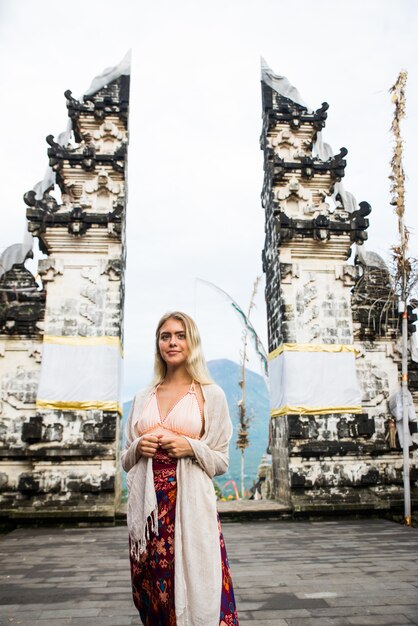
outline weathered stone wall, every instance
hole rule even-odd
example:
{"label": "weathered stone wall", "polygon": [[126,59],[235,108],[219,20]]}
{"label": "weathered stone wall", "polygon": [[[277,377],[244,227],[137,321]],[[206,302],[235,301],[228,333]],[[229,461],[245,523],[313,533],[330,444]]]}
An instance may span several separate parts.
{"label": "weathered stone wall", "polygon": [[48,296],[45,314],[45,334],[56,336],[120,336],[122,329],[121,311],[123,304],[123,292],[121,286],[122,263],[120,258],[122,251],[121,244],[116,247],[113,243],[112,258],[104,258],[102,254],[84,253],[62,254],[53,258],[44,259],[39,262],[39,273],[48,291]]}
{"label": "weathered stone wall", "polygon": [[[294,511],[346,510],[395,507],[402,503],[402,450],[390,446],[388,398],[398,387],[399,353],[397,349],[398,323],[387,269],[377,255],[370,255],[368,265],[348,265],[352,243],[364,243],[370,208],[365,202],[353,209],[339,183],[344,173],[346,149],[342,148],[339,154],[322,160],[312,152],[319,132],[325,124],[327,104],[313,112],[281,95],[262,81],[263,109],[263,127],[261,139],[265,174],[262,196],[266,236],[263,254],[263,268],[266,274],[266,298],[268,318],[269,349],[271,353],[282,344],[301,346],[308,344],[328,345],[339,344],[355,346],[357,350],[356,369],[362,396],[362,413],[326,412],[305,414],[291,413],[273,418],[271,444],[274,496],[293,506]],[[411,477],[413,498],[418,504],[418,437],[414,434]],[[300,379],[301,387],[309,373],[303,370]],[[280,384],[271,378],[270,385]]]}
{"label": "weathered stone wall", "polygon": [[315,259],[307,254],[304,260],[286,264],[281,263],[281,290],[283,305],[282,335],[284,342],[295,343],[306,343],[341,344],[352,343],[353,334],[350,301],[350,289],[354,282],[355,268],[324,258]]}
{"label": "weathered stone wall", "polygon": [[[21,319],[18,324],[13,320],[13,285],[7,285],[8,300],[0,309],[0,373],[1,377],[0,446],[0,513],[2,517],[113,518],[121,496],[119,460],[121,440],[121,411],[102,408],[101,403],[75,403],[55,402],[45,407],[39,402],[38,389],[43,358],[43,337],[73,339],[79,346],[91,337],[99,341],[116,338],[123,346],[123,327],[125,240],[127,118],[129,99],[129,76],[122,76],[109,85],[79,102],[66,92],[69,115],[72,120],[76,143],[63,146],[47,137],[49,162],[55,174],[61,197],[48,188],[40,200],[32,190],[25,195],[29,231],[39,239],[40,247],[48,257],[40,261],[38,271],[44,289],[38,289],[37,314],[30,324]],[[93,384],[100,372],[91,368],[87,375]],[[21,275],[14,286],[24,285]]]}
{"label": "weathered stone wall", "polygon": [[43,324],[45,301],[45,292],[39,289],[32,274],[21,264],[16,264],[0,277],[0,499],[1,507],[7,506],[6,500],[13,502],[18,496],[18,485],[20,478],[30,465],[25,457],[26,437],[35,413],[35,406],[41,363]]}

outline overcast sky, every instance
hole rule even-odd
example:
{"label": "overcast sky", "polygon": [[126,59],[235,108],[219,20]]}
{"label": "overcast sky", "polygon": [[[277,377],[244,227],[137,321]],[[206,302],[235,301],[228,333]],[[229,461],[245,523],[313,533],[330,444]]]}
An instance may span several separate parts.
{"label": "overcast sky", "polygon": [[[407,222],[412,229],[411,254],[418,256],[418,190],[416,158],[418,147],[418,4],[413,0],[288,1],[276,0],[162,0],[158,2],[74,0],[70,3],[45,0],[0,0],[0,60],[2,96],[0,101],[2,194],[0,248],[21,241],[26,218],[22,195],[43,177],[47,162],[45,137],[65,130],[67,119],[64,91],[69,88],[77,98],[104,68],[118,63],[130,47],[133,55],[131,86],[125,330],[125,399],[150,379],[153,356],[153,334],[158,319],[166,310],[181,309],[193,315],[200,326],[206,358],[239,359],[241,326],[225,302],[205,286],[196,287],[196,276],[217,283],[246,309],[255,277],[262,273],[261,254],[264,238],[264,216],[260,203],[263,170],[259,139],[261,128],[260,55],[264,56],[276,73],[287,76],[310,106],[317,108],[325,101],[330,104],[324,138],[336,152],[344,145],[348,150],[345,186],[359,201],[366,200],[372,205],[368,247],[386,257],[397,236],[397,223],[389,203],[390,126],[393,108],[388,91],[402,68],[409,72],[407,88],[407,118],[402,127],[405,144],[405,167],[407,175]],[[263,286],[259,292],[253,322],[262,340],[267,344]],[[260,372],[255,356],[250,354],[249,367]]]}

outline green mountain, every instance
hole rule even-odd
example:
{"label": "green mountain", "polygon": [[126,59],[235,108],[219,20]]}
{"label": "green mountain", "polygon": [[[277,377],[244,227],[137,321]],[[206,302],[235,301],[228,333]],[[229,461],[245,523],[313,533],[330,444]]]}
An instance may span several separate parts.
{"label": "green mountain", "polygon": [[[262,376],[252,371],[246,369],[246,406],[251,419],[249,430],[249,446],[245,452],[245,487],[249,489],[257,478],[257,471],[262,456],[266,451],[268,441],[269,419],[269,398],[267,386]],[[230,445],[230,464],[228,472],[224,475],[216,478],[216,482],[221,486],[231,479],[235,481],[240,489],[241,453],[236,447],[236,441],[239,428],[239,420],[237,403],[241,396],[241,390],[238,383],[240,377],[241,367],[236,363],[226,359],[208,361],[208,367],[213,380],[225,391],[234,430]],[[123,403],[123,425],[125,425],[132,401]],[[125,486],[125,476],[123,472],[123,481]]]}
{"label": "green mountain", "polygon": [[[262,456],[266,451],[268,443],[269,419],[269,398],[267,386],[262,376],[246,368],[246,407],[251,419],[249,430],[249,446],[245,451],[245,485],[248,489],[257,479],[257,472]],[[234,429],[230,444],[230,463],[228,473],[215,479],[218,484],[223,485],[228,479],[234,479],[240,489],[241,463],[241,451],[235,447],[239,428],[239,419],[237,403],[241,396],[241,390],[238,382],[240,378],[241,368],[237,363],[224,359],[208,361],[208,368],[214,380],[225,392]]]}

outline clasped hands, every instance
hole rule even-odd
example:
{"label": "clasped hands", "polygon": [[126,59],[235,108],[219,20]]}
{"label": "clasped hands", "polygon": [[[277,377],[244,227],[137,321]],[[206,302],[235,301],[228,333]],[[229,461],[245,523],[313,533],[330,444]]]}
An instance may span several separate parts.
{"label": "clasped hands", "polygon": [[172,433],[151,433],[143,435],[137,447],[137,452],[141,455],[147,457],[153,457],[157,451],[160,448],[166,451],[169,457],[176,458],[180,458],[190,456],[194,456],[193,449],[185,437]]}

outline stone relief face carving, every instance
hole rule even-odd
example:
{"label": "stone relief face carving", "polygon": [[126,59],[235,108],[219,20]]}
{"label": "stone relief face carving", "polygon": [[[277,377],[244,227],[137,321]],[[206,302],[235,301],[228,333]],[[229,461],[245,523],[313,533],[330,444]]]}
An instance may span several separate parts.
{"label": "stone relief face carving", "polygon": [[297,136],[288,129],[283,129],[276,134],[268,137],[267,146],[274,149],[274,151],[279,157],[288,161],[296,161],[301,159],[306,156],[310,155],[311,151],[311,141],[309,138],[301,136]]}
{"label": "stone relief face carving", "polygon": [[301,184],[296,176],[291,176],[288,182],[285,186],[278,187],[274,190],[273,195],[275,200],[280,203],[285,213],[289,216],[304,212],[306,206],[312,204],[312,192]]}
{"label": "stone relief face carving", "polygon": [[115,203],[117,203],[118,198],[124,195],[124,190],[122,182],[115,182],[106,169],[102,167],[94,178],[91,178],[84,183],[80,197],[79,202],[82,208],[86,208],[99,213],[112,211]]}
{"label": "stone relief face carving", "polygon": [[273,191],[273,199],[279,204],[282,211],[289,217],[299,217],[303,219],[309,218],[313,219],[319,216],[325,216],[329,217],[335,215],[338,220],[341,216],[336,214],[336,209],[327,191],[315,189],[309,189],[303,186],[298,178],[293,174],[285,185],[276,187]]}
{"label": "stone relief face carving", "polygon": [[[65,178],[65,193],[62,194],[62,205],[58,208],[62,212],[69,212],[74,205],[78,207],[100,213],[112,211],[119,198],[124,198],[124,187],[121,175],[114,172],[113,168],[102,166],[97,173],[87,173],[80,169],[72,170],[70,178]],[[69,173],[63,172],[68,177]],[[120,179],[114,180],[115,176]]]}
{"label": "stone relief face carving", "polygon": [[83,193],[83,179],[80,175],[79,179],[66,180],[65,187],[65,192],[62,196],[63,202],[67,210],[74,203],[78,203]]}
{"label": "stone relief face carving", "polygon": [[93,132],[93,141],[96,151],[101,154],[113,154],[121,147],[123,143],[126,143],[126,133],[122,131],[111,121],[105,121],[99,128]]}

